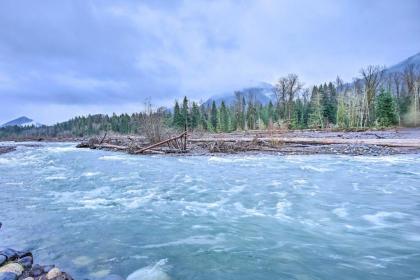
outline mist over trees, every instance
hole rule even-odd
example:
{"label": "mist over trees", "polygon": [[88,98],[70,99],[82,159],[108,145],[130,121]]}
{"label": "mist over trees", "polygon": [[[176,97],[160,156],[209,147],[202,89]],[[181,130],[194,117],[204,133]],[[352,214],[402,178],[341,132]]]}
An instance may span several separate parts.
{"label": "mist over trees", "polygon": [[363,129],[372,127],[405,126],[420,126],[420,69],[411,63],[401,72],[389,72],[382,66],[368,66],[360,70],[360,76],[346,85],[338,76],[336,80],[306,88],[297,74],[289,74],[278,79],[274,87],[272,100],[263,106],[252,92],[236,91],[233,105],[222,102],[218,105],[213,101],[207,105],[191,101],[185,96],[180,104],[176,100],[172,111],[163,107],[153,110],[149,102],[144,111],[140,113],[115,115],[93,115],[78,117],[52,126],[34,127],[5,127],[0,129],[0,138],[19,136],[80,137],[100,134],[106,131],[121,134],[154,134],[147,137],[159,140],[162,129],[183,130],[185,126],[190,131],[226,132],[246,130],[279,129]]}
{"label": "mist over trees", "polygon": [[[274,103],[270,101],[267,105],[260,104],[251,93],[235,92],[235,101],[233,105],[227,106],[223,101],[218,108],[213,100],[212,106],[201,106],[199,110],[192,111],[188,106],[188,111],[192,118],[201,120],[187,125],[190,130],[198,129],[216,132],[227,132],[241,130],[282,128],[293,129],[303,129],[307,128],[318,129],[332,128],[345,129],[361,129],[373,127],[386,127],[396,125],[416,126],[420,124],[420,70],[413,65],[408,65],[402,73],[387,73],[384,67],[378,66],[368,66],[360,70],[360,77],[355,79],[352,83],[346,84],[338,77],[335,81],[313,86],[312,88],[304,88],[304,85],[296,74],[290,74],[278,79],[273,91]],[[175,104],[174,123],[176,127],[177,109]],[[184,121],[180,127],[185,126]]]}

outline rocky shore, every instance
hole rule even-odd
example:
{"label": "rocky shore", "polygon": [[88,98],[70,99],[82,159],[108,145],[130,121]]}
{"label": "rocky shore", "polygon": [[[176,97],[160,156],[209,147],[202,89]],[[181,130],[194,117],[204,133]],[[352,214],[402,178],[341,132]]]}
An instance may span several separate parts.
{"label": "rocky shore", "polygon": [[[0,280],[73,280],[72,276],[54,265],[44,265],[34,264],[34,257],[31,251],[23,250],[17,250],[9,248],[0,249]],[[115,275],[110,275],[100,280],[123,280],[122,277]],[[2,225],[0,222],[0,230]]]}
{"label": "rocky shore", "polygon": [[[280,155],[338,154],[349,155],[366,155],[375,156],[414,153],[420,153],[420,129],[414,128],[412,129],[402,129],[367,131],[318,131],[308,130],[286,131],[255,131],[224,133],[202,134],[194,132],[188,134],[187,151],[177,151],[182,154],[195,155],[248,153],[274,153]],[[146,142],[145,137],[116,135],[104,138],[93,137],[78,144],[79,148],[101,149],[115,151],[120,151],[130,153],[151,144]],[[147,151],[147,153],[164,154],[173,154],[178,152],[164,145]]]}
{"label": "rocky shore", "polygon": [[[33,255],[30,251],[24,250],[23,251],[7,248],[0,251],[0,280],[74,280],[71,276],[53,265],[44,265],[34,264],[34,260]],[[2,226],[0,222],[0,228]]]}

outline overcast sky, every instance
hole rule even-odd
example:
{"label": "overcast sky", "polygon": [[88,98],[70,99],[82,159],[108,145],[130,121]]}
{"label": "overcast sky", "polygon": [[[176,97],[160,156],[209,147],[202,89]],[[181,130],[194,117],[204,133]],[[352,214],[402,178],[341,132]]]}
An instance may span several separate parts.
{"label": "overcast sky", "polygon": [[361,67],[371,64],[392,65],[420,51],[420,0],[391,1],[351,0],[346,1],[328,0],[283,1],[279,0],[185,1],[114,1],[0,0],[0,124],[23,114],[48,125],[77,115],[93,113],[132,112],[141,110],[144,99],[151,96],[154,105],[172,105],[174,99],[187,95],[196,100],[205,99],[213,94],[224,92],[262,81],[274,83],[277,78],[290,72],[297,73],[307,85],[333,80],[339,74],[345,81],[357,76]]}

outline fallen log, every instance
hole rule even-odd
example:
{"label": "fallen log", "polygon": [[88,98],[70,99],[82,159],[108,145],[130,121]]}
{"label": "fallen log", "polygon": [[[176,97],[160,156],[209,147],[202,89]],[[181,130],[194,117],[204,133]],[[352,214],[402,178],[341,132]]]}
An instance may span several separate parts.
{"label": "fallen log", "polygon": [[107,143],[103,144],[95,145],[95,148],[102,149],[110,149],[124,151],[128,149],[128,147],[126,146],[122,146],[110,144],[105,144]]}
{"label": "fallen log", "polygon": [[[140,154],[145,152],[146,151],[162,145],[163,145],[172,141],[176,141],[181,138],[185,136],[186,136],[187,132],[186,131],[181,134],[181,135],[173,137],[168,139],[151,145],[133,152],[135,154]],[[178,142],[177,143],[178,145]]]}

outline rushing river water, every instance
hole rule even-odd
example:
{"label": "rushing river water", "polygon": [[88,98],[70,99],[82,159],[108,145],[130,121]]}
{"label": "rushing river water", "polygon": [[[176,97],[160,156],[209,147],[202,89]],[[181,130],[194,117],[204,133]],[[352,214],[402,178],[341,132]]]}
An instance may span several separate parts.
{"label": "rushing river water", "polygon": [[110,272],[125,276],[142,267],[153,266],[158,275],[166,274],[173,279],[368,279],[420,279],[420,155],[411,155],[380,157],[312,156],[237,155],[233,156],[134,156],[103,151],[76,149],[73,144],[45,144],[40,147],[19,147],[17,151],[0,156],[0,221],[4,223],[0,235],[0,247],[25,248],[34,251],[36,263],[56,263],[78,279],[98,278]]}

